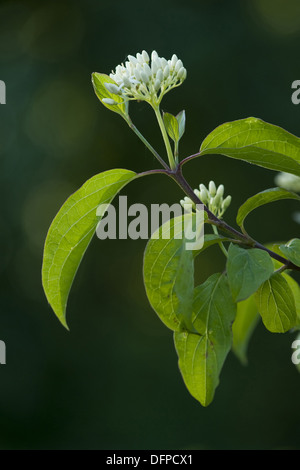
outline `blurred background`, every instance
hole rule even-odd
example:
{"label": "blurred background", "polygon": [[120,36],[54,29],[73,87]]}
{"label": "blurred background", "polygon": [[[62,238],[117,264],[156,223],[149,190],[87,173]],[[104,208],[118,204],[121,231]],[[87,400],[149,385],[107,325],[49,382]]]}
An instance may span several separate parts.
{"label": "blurred background", "polygon": [[[40,275],[44,240],[51,221],[67,197],[93,175],[111,168],[124,168],[141,171],[157,167],[153,157],[119,117],[102,106],[94,95],[90,77],[93,71],[108,73],[129,54],[156,49],[160,55],[169,58],[176,52],[189,72],[185,84],[164,98],[162,109],[175,114],[185,108],[187,115],[187,130],[181,145],[182,157],[197,152],[205,136],[222,122],[254,116],[283,127],[296,135],[300,135],[300,108],[291,103],[291,83],[299,78],[300,4],[298,0],[235,0],[228,2],[217,0],[154,0],[150,3],[93,0],[52,2],[44,1],[0,1],[0,77],[7,85],[7,104],[0,106],[0,187],[1,201],[0,224],[0,337],[7,345],[7,366],[0,366],[0,449],[300,449],[300,376],[291,361],[293,334],[273,335],[259,325],[250,345],[248,366],[243,368],[233,354],[228,356],[214,403],[204,410],[188,393],[179,374],[172,336],[149,306],[143,286],[142,266],[145,241],[93,241],[83,261],[72,289],[68,310],[69,334],[57,321],[44,297]],[[233,202],[226,220],[234,225],[236,210],[250,196],[261,190],[274,186],[275,173],[221,156],[209,156],[185,166],[185,175],[193,187],[214,180],[233,196]],[[298,207],[292,200],[259,209],[247,222],[248,231],[261,242],[288,240],[299,235],[299,227],[290,216]],[[133,182],[121,193],[129,196],[129,203],[174,203],[182,197],[180,190],[162,175]],[[163,151],[160,135],[150,109],[144,103],[131,106],[133,121],[157,149]],[[212,273],[224,268],[224,260],[217,249],[212,248],[198,259],[196,269],[197,282],[202,282]]]}

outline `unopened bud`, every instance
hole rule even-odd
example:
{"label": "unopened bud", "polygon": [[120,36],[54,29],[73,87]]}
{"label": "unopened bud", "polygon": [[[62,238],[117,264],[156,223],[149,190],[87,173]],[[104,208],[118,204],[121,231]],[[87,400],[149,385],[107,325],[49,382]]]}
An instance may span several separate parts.
{"label": "unopened bud", "polygon": [[144,71],[148,76],[149,79],[151,75],[151,70],[148,64],[146,64],[148,63],[144,64],[143,69]]}
{"label": "unopened bud", "polygon": [[157,73],[157,74],[156,78],[162,82],[164,77],[162,69],[159,69]]}
{"label": "unopened bud", "polygon": [[198,189],[194,189],[194,192],[198,199],[200,199],[200,191]]}
{"label": "unopened bud", "polygon": [[120,94],[120,90],[118,86],[112,83],[106,83],[104,84],[107,90],[111,93],[116,94]]}
{"label": "unopened bud", "polygon": [[183,66],[183,64],[181,60],[178,60],[175,66],[175,72],[178,73],[179,71]]}
{"label": "unopened bud", "polygon": [[147,84],[149,83],[149,77],[143,70],[141,73],[141,78],[144,83]]}
{"label": "unopened bud", "polygon": [[216,207],[214,208],[219,208],[221,204],[222,197],[221,194],[218,194],[218,191],[215,196],[213,198],[211,202],[212,206]]}
{"label": "unopened bud", "polygon": [[224,194],[224,185],[220,185],[217,190],[217,195],[221,196],[222,198]]}
{"label": "unopened bud", "polygon": [[158,55],[156,51],[154,51],[156,50],[152,51],[151,56],[151,61],[153,61],[158,58]]}
{"label": "unopened bud", "polygon": [[169,65],[166,65],[164,69],[163,76],[164,74],[164,78],[167,78],[170,74],[170,70]]}
{"label": "unopened bud", "polygon": [[139,53],[138,52],[136,56],[138,63],[143,64],[144,62],[144,60],[142,54]]}
{"label": "unopened bud", "polygon": [[142,54],[143,60],[147,63],[148,63],[150,59],[149,60],[149,56],[148,53],[144,50],[143,49]]}
{"label": "unopened bud", "polygon": [[216,186],[214,182],[215,181],[210,181],[209,186],[209,191],[211,196],[214,197],[216,194],[216,190],[217,192]]}
{"label": "unopened bud", "polygon": [[131,55],[128,55],[128,58],[131,63],[135,65],[139,62],[138,61],[137,58]]}
{"label": "unopened bud", "polygon": [[178,63],[178,58],[176,54],[173,54],[172,58],[171,59],[171,67],[174,68],[175,68],[177,61]]}
{"label": "unopened bud", "polygon": [[159,58],[155,58],[157,59],[152,60],[151,69],[152,67],[152,73],[155,74],[156,74],[161,67],[161,64]]}
{"label": "unopened bud", "polygon": [[160,89],[161,85],[161,81],[158,79],[156,79],[155,82],[154,87],[156,92],[157,91]]}
{"label": "unopened bud", "polygon": [[132,85],[132,84],[128,77],[124,77],[123,80],[123,84],[125,87],[130,89]]}
{"label": "unopened bud", "polygon": [[205,187],[200,190],[200,197],[201,201],[205,204],[208,204],[210,199],[206,188]]}
{"label": "unopened bud", "polygon": [[140,65],[138,64],[135,69],[135,78],[139,81],[141,81],[141,73],[142,69]]}
{"label": "unopened bud", "polygon": [[183,67],[181,67],[177,74],[179,79],[182,80],[184,80],[186,77],[186,69]]}
{"label": "unopened bud", "polygon": [[104,98],[103,97],[102,102],[108,105],[115,105],[119,104],[114,100],[109,98]]}
{"label": "unopened bud", "polygon": [[222,206],[222,208],[224,211],[230,206],[232,199],[232,198],[230,195],[228,196],[224,199]]}

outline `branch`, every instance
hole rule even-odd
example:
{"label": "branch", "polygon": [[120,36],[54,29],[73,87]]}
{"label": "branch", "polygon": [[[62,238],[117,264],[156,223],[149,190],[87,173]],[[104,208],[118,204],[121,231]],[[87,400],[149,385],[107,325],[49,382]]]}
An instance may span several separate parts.
{"label": "branch", "polygon": [[[218,229],[230,234],[232,236],[237,239],[240,243],[252,248],[256,248],[265,251],[274,259],[278,261],[284,265],[286,269],[290,269],[300,271],[300,267],[296,266],[290,261],[267,248],[247,235],[240,232],[229,225],[225,221],[220,219],[213,214],[207,207],[197,196],[189,184],[185,179],[182,173],[182,163],[188,160],[184,159],[177,167],[175,171],[166,171],[165,173],[173,179],[181,188],[192,201],[196,204],[200,204],[204,206],[204,209],[208,216],[208,222],[218,227]],[[195,157],[200,154],[195,154],[195,156],[187,157],[190,159]]]}

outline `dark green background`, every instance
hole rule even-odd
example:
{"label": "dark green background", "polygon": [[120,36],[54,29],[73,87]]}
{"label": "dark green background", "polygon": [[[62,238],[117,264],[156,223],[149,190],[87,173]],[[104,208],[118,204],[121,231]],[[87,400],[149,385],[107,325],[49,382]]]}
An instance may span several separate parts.
{"label": "dark green background", "polygon": [[[44,238],[52,219],[68,195],[96,173],[118,167],[141,171],[158,166],[151,155],[118,116],[102,107],[93,93],[90,78],[92,71],[108,73],[129,54],[156,49],[160,55],[169,58],[175,52],[183,61],[189,75],[183,86],[169,94],[163,102],[163,110],[173,113],[186,109],[187,129],[180,148],[184,156],[196,152],[205,136],[224,121],[254,116],[281,126],[299,136],[300,108],[291,103],[291,83],[299,78],[300,5],[298,0],[244,0],[227,2],[214,0],[163,0],[120,2],[87,0],[83,1],[0,1],[0,78],[7,84],[7,104],[0,107],[1,252],[0,265],[0,338],[7,344],[7,366],[0,366],[0,449],[300,449],[300,378],[291,360],[293,335],[272,335],[259,325],[250,347],[248,368],[242,367],[232,353],[226,362],[214,403],[205,410],[187,393],[180,376],[171,332],[164,327],[149,306],[144,290],[142,275],[144,241],[93,241],[81,266],[71,294],[68,308],[69,334],[61,327],[48,306],[42,290],[40,276]],[[209,156],[189,163],[184,173],[194,187],[211,179],[224,184],[233,201],[227,220],[232,224],[238,206],[256,192],[274,186],[274,172],[222,157]],[[288,201],[277,203],[250,216],[246,228],[261,242],[289,239],[299,235],[299,226],[290,219],[297,203]],[[121,193],[129,195],[129,203],[176,202],[182,197],[180,190],[162,175],[135,181]],[[135,123],[159,150],[163,149],[154,118],[146,105],[134,103],[132,113]],[[212,249],[198,260],[196,271],[199,282],[225,265],[218,249]]]}

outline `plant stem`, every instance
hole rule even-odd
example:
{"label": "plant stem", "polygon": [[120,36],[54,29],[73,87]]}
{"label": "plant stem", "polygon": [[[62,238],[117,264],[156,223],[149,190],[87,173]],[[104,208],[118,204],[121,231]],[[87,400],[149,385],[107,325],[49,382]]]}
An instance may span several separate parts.
{"label": "plant stem", "polygon": [[167,152],[168,157],[170,166],[173,171],[176,169],[176,166],[171,146],[167,133],[162,117],[159,106],[153,106],[157,119],[163,138]]}
{"label": "plant stem", "polygon": [[131,129],[135,132],[135,133],[145,145],[155,157],[166,170],[170,170],[169,166],[166,163],[158,153],[151,145],[147,140],[140,132],[133,123],[129,117],[128,116],[128,120],[126,121]]}
{"label": "plant stem", "polygon": [[[219,242],[218,244],[221,250],[225,256],[227,259],[228,257],[228,253],[222,242]],[[219,235],[219,233],[217,228],[214,224],[212,227],[215,234],[218,235]]]}

